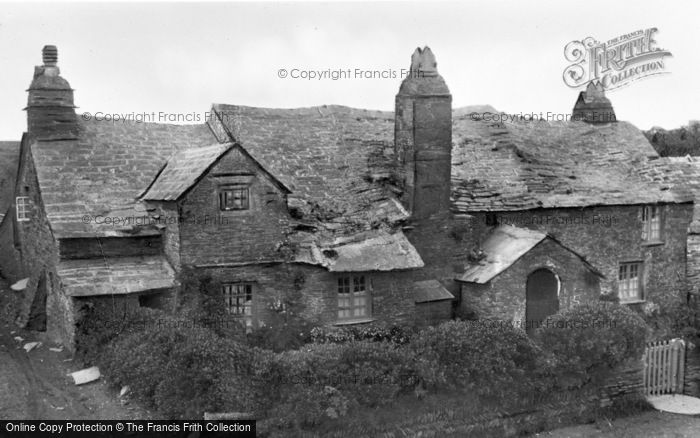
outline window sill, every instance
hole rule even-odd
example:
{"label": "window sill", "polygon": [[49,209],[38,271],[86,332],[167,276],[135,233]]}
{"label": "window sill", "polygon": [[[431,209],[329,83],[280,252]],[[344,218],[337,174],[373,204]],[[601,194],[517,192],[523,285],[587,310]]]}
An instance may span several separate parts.
{"label": "window sill", "polygon": [[357,319],[345,320],[339,321],[334,324],[336,326],[342,326],[360,324],[370,323],[376,321],[376,319],[372,318],[360,318],[362,319]]}
{"label": "window sill", "polygon": [[663,245],[666,243],[663,241],[642,241],[642,246],[647,247],[654,246],[658,246]]}
{"label": "window sill", "polygon": [[636,300],[632,300],[620,301],[620,304],[626,304],[624,305],[631,304],[639,304],[644,303],[647,301],[644,299],[638,299]]}

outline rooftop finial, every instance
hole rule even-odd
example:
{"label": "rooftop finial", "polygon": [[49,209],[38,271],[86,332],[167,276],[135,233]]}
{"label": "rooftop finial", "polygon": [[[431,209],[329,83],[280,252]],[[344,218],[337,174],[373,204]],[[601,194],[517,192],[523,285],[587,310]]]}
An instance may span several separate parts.
{"label": "rooftop finial", "polygon": [[47,45],[43,47],[42,52],[43,64],[46,66],[56,66],[58,58],[57,48],[53,45]]}
{"label": "rooftop finial", "polygon": [[427,46],[422,49],[419,47],[415,50],[411,58],[411,72],[420,72],[420,74],[427,76],[437,76],[437,64],[434,56],[430,48]]}
{"label": "rooftop finial", "polygon": [[572,120],[583,121],[590,123],[609,123],[616,122],[616,118],[614,110],[610,101],[605,95],[604,88],[600,82],[594,83],[592,80],[587,86],[586,90],[581,92],[575,104],[572,114]]}

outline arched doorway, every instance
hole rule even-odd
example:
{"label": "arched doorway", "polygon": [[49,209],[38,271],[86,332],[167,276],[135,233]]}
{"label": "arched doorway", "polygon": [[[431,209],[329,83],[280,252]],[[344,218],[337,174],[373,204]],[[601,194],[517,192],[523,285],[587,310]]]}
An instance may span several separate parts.
{"label": "arched doorway", "polygon": [[544,268],[533,271],[527,278],[526,293],[526,332],[530,335],[541,325],[542,321],[559,310],[559,301],[558,297],[560,284],[559,280],[553,272]]}

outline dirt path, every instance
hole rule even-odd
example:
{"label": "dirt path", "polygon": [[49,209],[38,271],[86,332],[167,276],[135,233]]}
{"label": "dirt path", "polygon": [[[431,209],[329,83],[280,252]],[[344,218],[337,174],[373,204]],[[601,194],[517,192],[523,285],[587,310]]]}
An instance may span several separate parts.
{"label": "dirt path", "polygon": [[[102,379],[85,385],[75,386],[72,379],[68,374],[83,368],[72,361],[71,355],[67,351],[55,352],[48,349],[59,346],[47,340],[45,334],[21,330],[5,320],[0,320],[0,419],[40,419],[44,420],[87,419],[144,419],[151,418],[150,414],[142,408],[127,401],[122,402],[116,393],[108,388]],[[27,353],[23,347],[26,342],[39,341],[43,344]],[[0,293],[6,297],[14,292],[7,291],[6,285],[0,285]],[[14,337],[22,337],[23,341],[18,341]],[[0,298],[0,306],[4,299]]]}

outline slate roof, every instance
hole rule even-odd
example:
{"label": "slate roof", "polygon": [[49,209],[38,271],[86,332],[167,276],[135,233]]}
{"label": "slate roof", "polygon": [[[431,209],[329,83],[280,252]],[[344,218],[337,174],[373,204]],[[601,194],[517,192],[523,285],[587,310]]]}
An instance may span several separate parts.
{"label": "slate roof", "polygon": [[506,225],[497,227],[493,231],[482,244],[482,249],[486,257],[466,270],[459,280],[465,282],[485,284],[509,267],[538,244],[547,238],[547,234],[533,230]]}
{"label": "slate roof", "polygon": [[162,168],[168,157],[180,150],[198,148],[218,143],[206,125],[174,125],[128,122],[107,122],[87,121],[81,119],[79,140],[36,141],[31,147],[45,209],[54,234],[59,237],[119,236],[124,235],[158,233],[156,229],[148,226],[135,228],[131,225],[118,226],[97,223],[94,216],[144,216],[145,208],[137,200]]}
{"label": "slate roof", "polygon": [[470,107],[453,111],[453,152],[452,156],[453,208],[455,212],[496,211],[510,211],[540,208],[579,207],[598,205],[613,205],[689,202],[688,195],[641,176],[639,171],[646,167],[649,160],[659,157],[641,131],[627,122],[593,125],[582,122],[516,121],[496,122],[479,117],[475,120]]}
{"label": "slate roof", "polygon": [[206,170],[218,160],[222,155],[234,146],[229,143],[225,143],[193,149],[186,149],[178,152],[168,159],[166,164],[141,199],[148,200],[158,200],[169,201],[179,199],[183,193],[193,186]]}
{"label": "slate roof", "polygon": [[436,301],[451,300],[455,297],[446,289],[442,285],[438,280],[432,279],[433,280],[418,281],[413,284],[414,296],[414,302],[419,303],[432,302]]}
{"label": "slate roof", "polygon": [[463,275],[457,279],[464,282],[483,284],[487,283],[511,266],[524,255],[540,243],[546,239],[551,239],[580,258],[585,265],[596,275],[603,277],[602,273],[595,268],[584,258],[574,251],[566,247],[549,235],[541,232],[529,229],[516,227],[511,225],[503,225],[495,228],[483,243],[481,248],[485,256],[483,259],[468,266]]}
{"label": "slate roof", "polygon": [[342,237],[330,242],[307,241],[303,243],[295,258],[297,262],[323,266],[332,272],[351,272],[384,271],[419,268],[424,266],[422,259],[416,250],[401,231],[390,233],[383,231],[359,233],[351,237]]}
{"label": "slate roof", "polygon": [[393,160],[394,117],[392,112],[371,111],[338,106],[327,106],[292,109],[273,109],[217,104],[212,107],[219,119],[208,122],[221,142],[235,141],[241,145],[253,158],[291,190],[290,205],[298,207],[305,216],[325,223],[337,233],[345,232],[349,234],[373,228],[377,222],[386,222],[407,217],[406,213],[399,204],[393,201],[391,173]]}
{"label": "slate roof", "polygon": [[[219,153],[235,141],[290,192],[289,205],[301,213],[303,222],[313,222],[320,232],[327,232],[328,239],[375,229],[391,230],[394,224],[409,217],[395,197],[400,191],[394,180],[393,147],[394,113],[333,106],[293,109],[271,109],[217,104],[213,107],[218,117],[204,125],[169,125],[129,122],[110,123],[81,121],[80,138],[76,141],[38,141],[32,149],[46,209],[53,231],[58,237],[103,236],[158,233],[154,226],[102,225],[83,220],[84,215],[144,215],[144,208],[136,199],[146,191],[149,199],[171,199],[183,193]],[[458,213],[667,202],[687,202],[693,199],[688,194],[639,173],[658,156],[639,129],[625,122],[592,126],[582,122],[507,121],[499,123],[471,117],[471,112],[497,111],[485,106],[453,110],[453,210]]]}
{"label": "slate roof", "polygon": [[144,256],[140,257],[122,257],[118,258],[63,260],[58,263],[57,272],[67,296],[77,297],[126,294],[174,287],[176,283],[174,270],[163,256]]}

